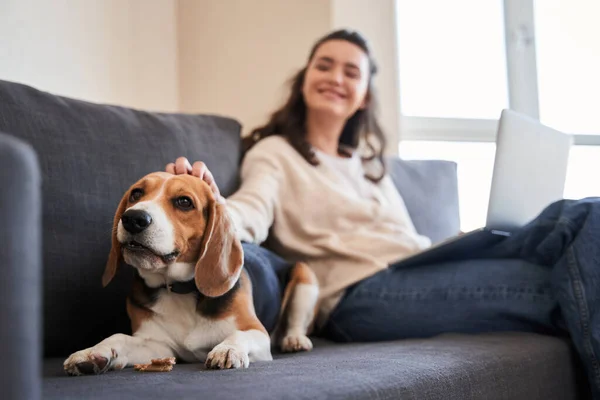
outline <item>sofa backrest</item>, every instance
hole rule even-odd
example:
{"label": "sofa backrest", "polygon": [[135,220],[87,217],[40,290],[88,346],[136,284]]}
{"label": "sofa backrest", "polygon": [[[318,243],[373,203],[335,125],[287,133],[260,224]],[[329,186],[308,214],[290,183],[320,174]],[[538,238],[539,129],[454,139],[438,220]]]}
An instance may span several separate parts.
{"label": "sofa backrest", "polygon": [[37,153],[42,175],[43,211],[43,281],[44,347],[46,356],[62,356],[92,345],[114,333],[130,331],[124,302],[132,274],[124,269],[105,289],[101,285],[101,278],[109,251],[113,217],[118,204],[126,189],[145,174],[164,169],[165,164],[180,156],[206,162],[224,195],[232,193],[237,188],[240,144],[240,124],[235,120],[218,116],[153,113],[115,106],[95,104],[53,95],[21,84],[0,81],[0,130],[20,138],[31,144]]}

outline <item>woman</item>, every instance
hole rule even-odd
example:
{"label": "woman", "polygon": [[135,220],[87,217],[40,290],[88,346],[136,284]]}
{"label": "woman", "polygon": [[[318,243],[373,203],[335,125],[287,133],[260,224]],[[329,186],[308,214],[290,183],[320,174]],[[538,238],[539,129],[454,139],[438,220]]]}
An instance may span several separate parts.
{"label": "woman", "polygon": [[[322,294],[317,323],[318,333],[336,341],[369,341],[431,336],[445,332],[474,332],[516,330],[555,334],[570,334],[587,370],[595,394],[600,396],[600,367],[597,357],[600,352],[600,301],[595,301],[600,290],[600,199],[563,200],[549,206],[532,222],[498,245],[477,251],[476,259],[404,269],[394,267],[395,262],[430,245],[430,240],[416,232],[402,200],[386,172],[382,160],[384,136],[375,117],[375,96],[371,82],[377,70],[366,42],[358,33],[343,30],[331,33],[317,42],[310,53],[307,64],[292,80],[291,93],[285,105],[273,114],[267,124],[251,132],[241,170],[242,187],[225,201],[242,240],[258,244],[268,239],[270,248],[288,260],[300,259],[308,262],[319,278]],[[165,167],[171,173],[190,173],[203,179],[220,195],[210,172],[202,162],[190,163],[183,156]],[[273,254],[272,263],[280,262]]]}

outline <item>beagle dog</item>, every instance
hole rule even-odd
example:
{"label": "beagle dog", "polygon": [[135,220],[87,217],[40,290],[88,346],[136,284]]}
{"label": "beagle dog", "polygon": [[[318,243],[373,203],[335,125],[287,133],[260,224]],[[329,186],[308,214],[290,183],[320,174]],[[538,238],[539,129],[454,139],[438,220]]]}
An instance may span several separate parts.
{"label": "beagle dog", "polygon": [[131,186],[122,199],[114,217],[111,249],[102,281],[104,287],[113,279],[121,260],[136,269],[133,286],[126,303],[133,335],[114,334],[92,347],[76,352],[64,361],[64,371],[70,375],[95,374],[146,363],[152,359],[174,357],[185,362],[205,362],[206,368],[219,369],[248,367],[250,362],[272,360],[271,340],[277,340],[283,352],[308,351],[313,347],[308,335],[312,325],[318,296],[317,276],[303,263],[295,263],[289,273],[275,329],[271,337],[257,316],[253,303],[253,288],[250,276],[243,266],[243,249],[224,205],[217,202],[209,186],[200,179],[189,175],[173,175],[163,171],[147,175]]}

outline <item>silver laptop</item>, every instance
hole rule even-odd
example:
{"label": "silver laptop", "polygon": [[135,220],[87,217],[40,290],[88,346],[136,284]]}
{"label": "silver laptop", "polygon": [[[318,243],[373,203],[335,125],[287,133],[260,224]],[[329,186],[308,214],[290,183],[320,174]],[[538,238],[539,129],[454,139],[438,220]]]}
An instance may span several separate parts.
{"label": "silver laptop", "polygon": [[485,227],[446,240],[399,262],[398,266],[407,266],[469,258],[475,251],[498,242],[536,217],[548,205],[563,198],[570,150],[572,143],[572,136],[543,125],[539,121],[514,111],[506,110],[502,111],[497,130],[495,159]]}

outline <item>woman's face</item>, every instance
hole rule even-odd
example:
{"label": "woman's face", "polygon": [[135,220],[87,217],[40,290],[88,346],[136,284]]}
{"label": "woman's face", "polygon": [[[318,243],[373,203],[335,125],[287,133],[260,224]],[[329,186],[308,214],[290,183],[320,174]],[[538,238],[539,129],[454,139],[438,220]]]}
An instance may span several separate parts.
{"label": "woman's face", "polygon": [[341,40],[330,40],[320,45],[307,66],[304,82],[302,90],[305,102],[309,111],[315,111],[346,119],[350,118],[359,108],[365,107],[369,80],[369,61],[367,56],[361,48],[347,41]]}

